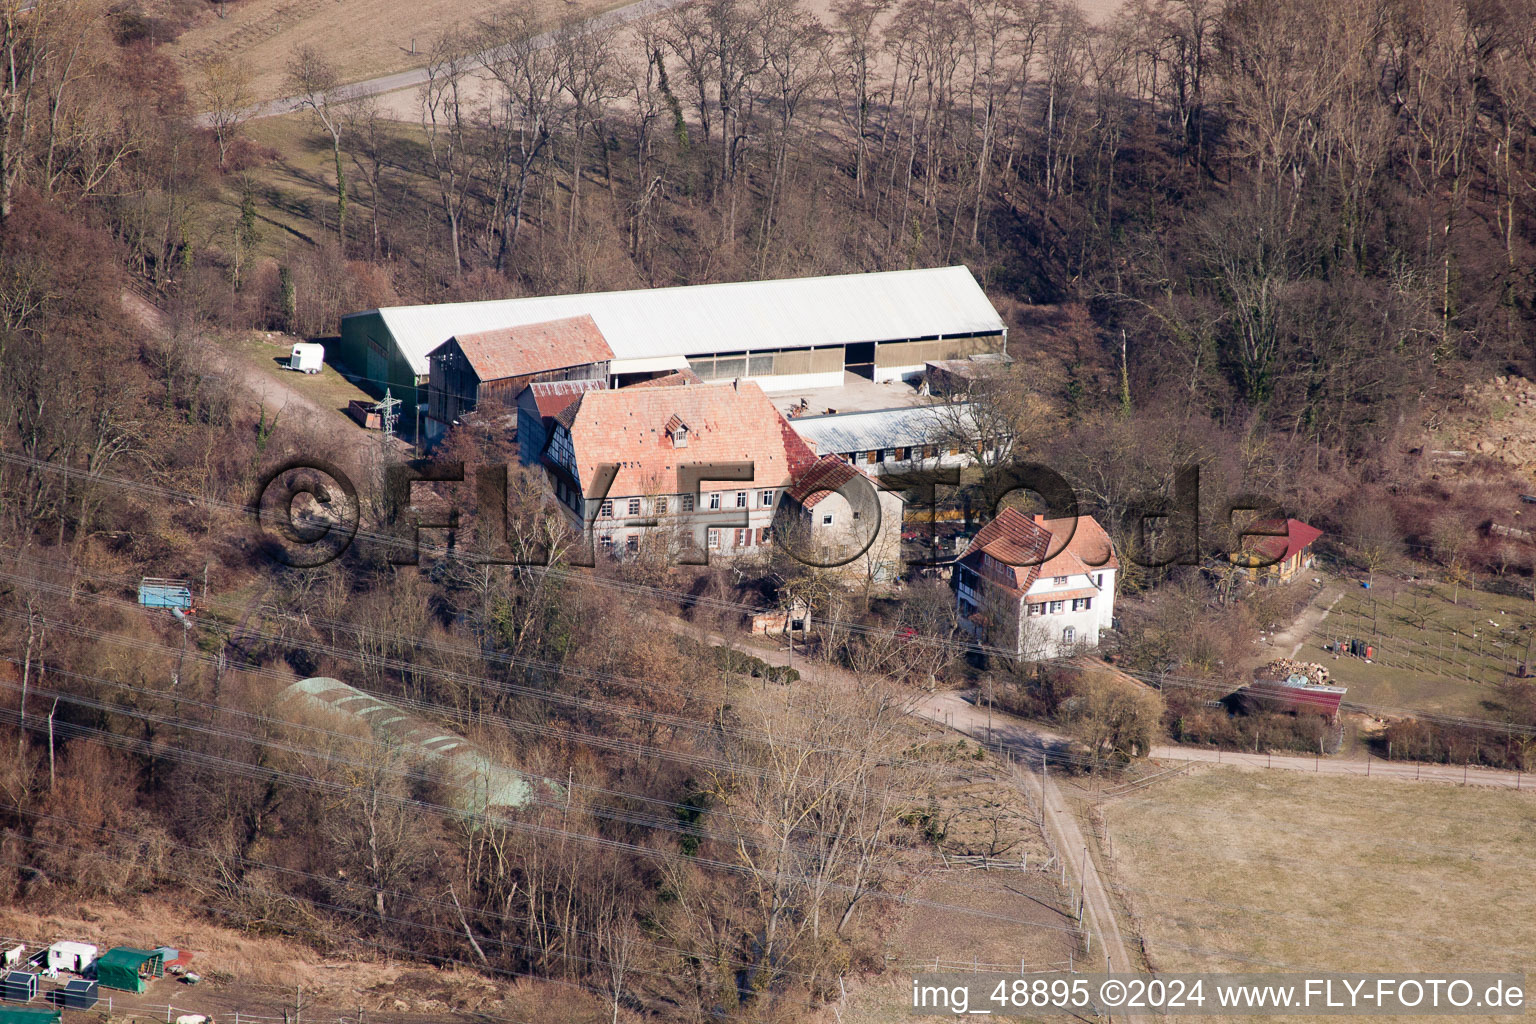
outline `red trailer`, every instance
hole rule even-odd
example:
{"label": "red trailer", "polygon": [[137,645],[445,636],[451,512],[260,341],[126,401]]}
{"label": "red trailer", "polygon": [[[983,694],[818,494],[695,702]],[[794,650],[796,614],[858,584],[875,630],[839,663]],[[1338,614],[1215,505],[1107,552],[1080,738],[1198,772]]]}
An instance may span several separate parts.
{"label": "red trailer", "polygon": [[1304,676],[1292,676],[1284,680],[1257,680],[1247,688],[1247,692],[1272,710],[1304,711],[1336,718],[1347,687],[1315,684]]}

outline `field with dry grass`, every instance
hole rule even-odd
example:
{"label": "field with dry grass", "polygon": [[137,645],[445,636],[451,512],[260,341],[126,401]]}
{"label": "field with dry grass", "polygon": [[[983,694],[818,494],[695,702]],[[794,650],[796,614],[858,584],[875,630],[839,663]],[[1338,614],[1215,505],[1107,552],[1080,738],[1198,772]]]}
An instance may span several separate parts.
{"label": "field with dry grass", "polygon": [[[227,17],[220,18],[209,12],[167,49],[194,83],[198,68],[214,57],[237,59],[249,65],[257,100],[282,96],[286,65],[297,46],[307,44],[319,48],[336,66],[344,80],[352,83],[424,65],[422,52],[429,48],[435,35],[453,24],[468,25],[504,7],[493,0],[418,0],[409,4],[393,0],[243,0],[227,4]],[[589,17],[620,4],[623,0],[521,0],[517,9],[550,24],[568,17]]]}
{"label": "field with dry grass", "polygon": [[[345,82],[358,82],[424,66],[424,54],[438,33],[454,24],[468,26],[504,8],[494,0],[423,0],[408,4],[392,0],[241,0],[223,5],[224,18],[209,12],[167,48],[195,89],[200,68],[215,57],[236,60],[249,65],[255,101],[284,97],[285,67],[296,47],[307,44],[320,48],[335,65]],[[626,4],[632,0],[524,0],[516,7],[548,27],[567,19],[585,19]],[[1106,22],[1121,6],[1121,0],[1079,0],[1079,6],[1093,21]],[[407,119],[415,118],[416,89],[391,94],[384,106]],[[831,0],[809,0],[808,8],[826,21],[830,16]]]}
{"label": "field with dry grass", "polygon": [[1536,864],[1536,796],[1512,792],[1275,772],[1254,774],[1210,767],[1103,807],[1114,850],[1112,879],[1139,924],[1152,965],[1159,971],[1259,972],[1322,969],[1343,971],[1526,970],[1536,959],[1536,888],[1528,884]]}

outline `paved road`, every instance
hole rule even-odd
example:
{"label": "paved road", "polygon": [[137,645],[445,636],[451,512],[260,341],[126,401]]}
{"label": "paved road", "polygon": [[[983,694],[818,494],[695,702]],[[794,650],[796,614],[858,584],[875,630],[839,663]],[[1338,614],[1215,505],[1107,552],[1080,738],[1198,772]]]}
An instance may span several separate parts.
{"label": "paved road", "polygon": [[[341,90],[341,101],[383,94],[424,85],[428,77],[424,67],[389,74],[346,85]],[[590,24],[598,30],[620,27],[684,4],[690,0],[637,0],[631,3],[607,11],[591,19]],[[257,104],[243,111],[243,119],[256,119],[287,114],[300,109],[300,97],[286,97]],[[539,48],[550,46],[555,42],[559,30],[549,30],[533,37],[533,44]],[[197,121],[201,127],[212,127],[211,115],[205,113],[198,116]],[[473,60],[478,61],[485,54],[477,54]]]}
{"label": "paved road", "polygon": [[[1246,769],[1275,769],[1320,774],[1485,786],[1536,792],[1536,779],[1515,771],[1386,760],[1374,756],[1363,759],[1289,754],[1240,753],[1168,744],[1154,746],[1150,756],[1157,760],[1220,764]],[[989,716],[986,709],[975,706],[959,693],[950,692],[931,695],[920,703],[917,714],[986,741],[990,721],[992,741],[1021,753],[1023,761],[1037,760],[1039,751],[1067,750],[1071,742],[1064,737],[1027,720],[996,710]]]}

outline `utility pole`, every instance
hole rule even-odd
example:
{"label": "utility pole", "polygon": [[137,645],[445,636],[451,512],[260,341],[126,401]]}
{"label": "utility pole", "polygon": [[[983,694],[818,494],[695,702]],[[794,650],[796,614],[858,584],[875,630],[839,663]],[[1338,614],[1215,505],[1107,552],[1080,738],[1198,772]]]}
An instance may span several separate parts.
{"label": "utility pole", "polygon": [[58,701],[55,697],[48,716],[48,750],[49,756],[50,794],[55,790],[55,755],[54,732],[54,722]]}
{"label": "utility pole", "polygon": [[1086,862],[1088,854],[1088,848],[1084,844],[1082,855],[1082,859],[1080,869],[1080,884],[1079,915],[1080,919],[1085,909],[1086,897]]}

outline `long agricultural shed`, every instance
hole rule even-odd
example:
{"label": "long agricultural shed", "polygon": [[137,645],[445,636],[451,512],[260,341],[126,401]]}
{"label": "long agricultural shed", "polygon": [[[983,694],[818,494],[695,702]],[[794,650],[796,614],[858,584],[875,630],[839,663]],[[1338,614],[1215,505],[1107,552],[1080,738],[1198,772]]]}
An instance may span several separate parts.
{"label": "long agricultural shed", "polygon": [[521,773],[496,763],[487,753],[463,737],[384,700],[330,677],[312,677],[298,682],[284,690],[280,700],[363,723],[373,736],[402,758],[423,760],[441,767],[460,810],[477,811],[490,807],[515,808],[528,804],[534,797],[532,781]]}
{"label": "long agricultural shed", "polygon": [[1006,326],[967,267],[955,266],[931,269],[380,308],[343,316],[337,358],[381,389],[387,383],[403,400],[420,402],[429,372],[429,353],[455,336],[591,315],[614,354],[610,371],[617,385],[688,367],[707,379],[752,378],[769,391],[839,386],[849,371],[881,382],[920,375],[926,362],[1005,350]]}

